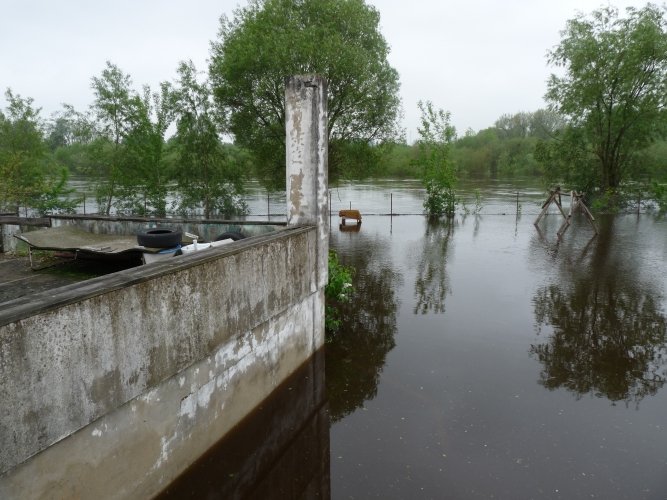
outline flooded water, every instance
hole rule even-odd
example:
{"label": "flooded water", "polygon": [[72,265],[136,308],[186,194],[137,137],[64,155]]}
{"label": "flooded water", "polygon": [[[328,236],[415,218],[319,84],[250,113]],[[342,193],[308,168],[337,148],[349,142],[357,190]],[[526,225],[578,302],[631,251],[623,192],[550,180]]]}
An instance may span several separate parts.
{"label": "flooded water", "polygon": [[[286,383],[253,415],[165,492],[172,498],[497,499],[667,499],[667,485],[667,220],[649,214],[598,217],[599,235],[578,215],[560,242],[555,235],[563,219],[551,214],[536,228],[533,223],[544,199],[540,188],[497,183],[479,188],[483,204],[478,214],[460,215],[453,220],[430,223],[421,215],[383,216],[388,213],[421,214],[423,190],[414,182],[343,185],[330,191],[332,212],[352,206],[364,214],[362,226],[338,226],[338,217],[332,215],[331,244],[344,264],[354,267],[355,299],[343,309],[343,327],[325,346],[325,368],[320,361]],[[464,194],[470,213],[476,200],[472,189]],[[317,397],[319,385],[326,385],[326,399]]]}
{"label": "flooded water", "polygon": [[536,229],[532,224],[543,200],[537,189],[521,196],[519,218],[510,210],[516,203],[513,188],[498,186],[483,193],[487,202],[481,214],[429,225],[423,216],[365,217],[359,232],[340,231],[335,217],[330,240],[342,262],[355,268],[356,301],[346,307],[344,327],[326,348],[326,383],[330,408],[331,498],[490,498],[513,499],[546,498],[667,499],[667,396],[664,385],[667,374],[667,221],[646,214],[598,218],[600,233],[597,237],[585,219],[577,216],[560,243],[555,234],[563,219],[551,215]]}

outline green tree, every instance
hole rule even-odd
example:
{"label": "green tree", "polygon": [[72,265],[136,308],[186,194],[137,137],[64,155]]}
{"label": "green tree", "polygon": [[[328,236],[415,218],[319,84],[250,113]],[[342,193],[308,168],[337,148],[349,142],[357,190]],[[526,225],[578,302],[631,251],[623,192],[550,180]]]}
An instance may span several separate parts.
{"label": "green tree", "polygon": [[617,8],[605,7],[595,11],[588,18],[582,14],[568,21],[560,43],[548,56],[549,62],[563,70],[562,76],[551,75],[546,96],[555,109],[567,117],[575,130],[561,135],[560,141],[575,140],[571,148],[566,143],[560,151],[585,148],[589,154],[577,153],[578,158],[585,158],[588,174],[578,176],[592,180],[604,191],[615,192],[626,175],[634,153],[643,148],[663,132],[665,122],[664,111],[667,101],[667,37],[665,29],[664,9],[648,3],[643,9],[628,8],[626,17],[620,18]]}
{"label": "green tree", "polygon": [[43,123],[39,116],[40,109],[33,108],[33,98],[24,98],[8,89],[5,94],[8,105],[4,113],[0,111],[0,186],[0,209],[18,212],[20,206],[36,210],[40,213],[52,211],[72,211],[72,204],[59,200],[66,192],[67,171],[54,163],[47,154],[48,150],[44,138]]}
{"label": "green tree", "polygon": [[454,217],[457,203],[454,190],[457,181],[453,163],[450,157],[451,144],[455,137],[455,129],[450,123],[450,113],[440,109],[436,110],[430,101],[425,102],[419,101],[418,106],[421,113],[421,125],[418,129],[419,137],[419,152],[417,163],[421,168],[423,182],[426,189],[426,199],[424,204],[427,214],[431,217],[439,217],[443,215]]}
{"label": "green tree", "polygon": [[100,167],[96,174],[98,181],[97,191],[99,200],[103,200],[103,210],[107,215],[114,205],[120,212],[158,215],[163,216],[166,212],[167,189],[170,178],[165,170],[164,155],[165,134],[174,118],[175,96],[170,84],[163,82],[158,92],[152,92],[148,86],[144,86],[142,95],[133,90],[131,78],[108,61],[107,66],[100,77],[94,77],[92,86],[95,94],[93,109],[97,117],[98,131],[97,143],[90,148],[91,164]]}
{"label": "green tree", "polygon": [[132,118],[133,122],[132,128],[126,132],[124,139],[125,147],[123,185],[127,192],[124,198],[129,204],[128,208],[134,213],[147,214],[162,216],[166,215],[168,187],[171,179],[165,165],[164,153],[165,135],[175,116],[176,95],[169,83],[162,82],[159,92],[152,92],[148,86],[144,86],[143,93],[140,101],[134,109],[136,113]]}
{"label": "green tree", "polygon": [[123,140],[133,127],[140,108],[142,104],[141,100],[132,89],[132,82],[130,76],[125,74],[115,65],[107,61],[106,66],[100,77],[92,77],[92,87],[95,97],[92,108],[96,115],[100,133],[103,139],[96,150],[103,158],[98,164],[102,169],[96,173],[98,204],[103,208],[103,212],[108,215],[111,210],[114,200],[119,194],[119,189],[123,182],[123,170],[125,147]]}
{"label": "green tree", "polygon": [[175,139],[178,162],[176,177],[181,197],[179,210],[183,212],[201,209],[206,219],[217,213],[228,215],[245,213],[246,209],[245,205],[239,198],[243,191],[244,167],[246,162],[242,155],[232,155],[227,153],[220,140],[220,131],[216,124],[215,113],[209,83],[198,81],[196,68],[191,61],[181,63],[178,69],[179,76],[176,87],[176,104],[177,130]]}
{"label": "green tree", "polygon": [[328,83],[329,153],[329,176],[334,181],[338,176],[357,177],[363,167],[378,162],[371,146],[397,137],[400,106],[398,73],[387,62],[389,48],[379,29],[380,16],[377,10],[361,0],[253,0],[247,8],[238,9],[232,20],[222,17],[218,40],[213,44],[210,76],[216,101],[237,144],[249,149],[255,156],[260,177],[269,186],[282,187],[284,183],[285,140],[284,93],[284,78],[293,74],[320,74]]}
{"label": "green tree", "polygon": [[98,170],[92,162],[91,150],[98,134],[94,117],[89,113],[82,113],[75,110],[73,106],[64,103],[62,111],[54,113],[51,120],[47,125],[46,138],[47,145],[52,152],[54,159],[68,169],[69,173],[74,175],[89,176]]}
{"label": "green tree", "polygon": [[456,165],[458,170],[464,172],[469,176],[480,177],[488,176],[495,177],[498,173],[498,162],[500,154],[500,140],[498,136],[498,131],[494,126],[475,133],[469,129],[464,136],[459,138],[453,145],[452,152],[452,158]]}

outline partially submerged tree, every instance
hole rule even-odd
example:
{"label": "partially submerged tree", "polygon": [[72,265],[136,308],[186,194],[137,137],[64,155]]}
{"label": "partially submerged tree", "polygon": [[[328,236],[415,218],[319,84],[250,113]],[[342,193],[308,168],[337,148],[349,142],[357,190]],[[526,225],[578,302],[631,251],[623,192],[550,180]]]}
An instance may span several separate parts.
{"label": "partially submerged tree", "polygon": [[100,170],[94,173],[97,180],[96,190],[98,203],[106,215],[110,213],[114,199],[119,193],[120,186],[123,182],[124,146],[122,141],[132,128],[138,109],[141,105],[141,101],[131,88],[132,82],[130,76],[125,74],[116,66],[108,62],[100,77],[92,77],[92,87],[95,97],[92,108],[95,113],[101,136],[108,142],[99,145],[99,154],[103,157],[99,163]]}
{"label": "partially submerged tree", "polygon": [[41,213],[55,210],[60,211],[72,211],[71,203],[59,199],[65,193],[66,189],[67,171],[51,161],[47,155],[47,148],[44,140],[43,125],[39,116],[40,109],[33,108],[33,98],[24,98],[8,89],[5,94],[8,105],[4,113],[0,110],[0,211],[7,210],[18,213],[19,207],[34,209]]}
{"label": "partially submerged tree", "polygon": [[254,153],[260,174],[266,185],[283,186],[285,153],[284,78],[293,74],[319,74],[328,81],[329,153],[330,179],[342,175],[353,176],[374,159],[370,146],[395,137],[398,131],[397,121],[400,107],[398,74],[387,62],[389,48],[379,29],[379,12],[363,0],[253,0],[248,7],[236,10],[233,21],[222,17],[218,40],[213,43],[210,76],[216,101],[236,142]]}
{"label": "partially submerged tree", "polygon": [[[623,19],[616,8],[606,7],[594,11],[589,18],[582,14],[568,21],[560,43],[549,55],[549,63],[563,69],[562,76],[552,75],[549,81],[546,97],[553,107],[569,119],[572,129],[563,133],[559,139],[565,143],[550,152],[553,157],[558,157],[560,151],[577,157],[587,172],[578,172],[579,179],[595,184],[604,191],[615,191],[623,180],[634,154],[664,132],[667,97],[667,36],[664,9],[648,3],[643,9],[628,8]],[[565,167],[570,168],[572,163],[562,162]]]}
{"label": "partially submerged tree", "polygon": [[430,101],[424,102],[420,101],[418,105],[421,112],[421,124],[418,130],[420,138],[418,142],[419,154],[416,162],[422,171],[422,180],[426,189],[426,198],[424,206],[428,215],[432,217],[439,217],[443,215],[454,217],[457,203],[455,192],[456,176],[453,162],[450,157],[451,143],[455,137],[455,129],[450,123],[450,113],[440,109],[435,109]]}
{"label": "partially submerged tree", "polygon": [[91,79],[95,97],[92,108],[96,115],[98,127],[98,143],[90,149],[92,164],[98,166],[96,173],[98,202],[108,215],[113,205],[121,212],[162,215],[166,213],[167,186],[170,180],[166,174],[163,159],[163,148],[167,129],[173,121],[175,97],[170,84],[162,82],[159,92],[152,92],[148,86],[144,86],[141,96],[132,87],[131,78],[109,61],[101,76]]}
{"label": "partially submerged tree", "polygon": [[125,184],[129,192],[127,198],[130,203],[133,213],[152,214],[162,216],[166,215],[168,187],[171,180],[164,163],[165,134],[174,119],[176,96],[169,83],[163,81],[158,92],[152,92],[148,86],[144,86],[140,104],[136,107],[133,127],[125,136],[124,144],[126,148],[125,163]]}
{"label": "partially submerged tree", "polygon": [[201,209],[207,219],[215,214],[231,215],[246,212],[246,207],[239,197],[243,190],[243,160],[235,161],[227,153],[220,140],[221,134],[217,126],[212,98],[208,82],[198,81],[196,68],[191,61],[181,63],[178,69],[179,78],[176,85],[177,99],[177,130],[175,140],[178,162],[178,167],[175,174],[181,196],[179,210],[183,212]]}

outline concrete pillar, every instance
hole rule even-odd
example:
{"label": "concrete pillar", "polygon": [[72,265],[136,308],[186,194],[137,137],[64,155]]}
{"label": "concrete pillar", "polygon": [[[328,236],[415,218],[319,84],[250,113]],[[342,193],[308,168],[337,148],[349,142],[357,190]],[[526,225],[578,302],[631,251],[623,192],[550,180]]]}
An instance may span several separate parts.
{"label": "concrete pillar", "polygon": [[317,282],[319,290],[324,287],[328,278],[329,217],[328,208],[328,138],[327,87],[325,79],[317,76],[292,76],[286,78],[285,103],[286,127],[286,177],[288,225],[315,224],[318,228],[317,266],[318,272]]}

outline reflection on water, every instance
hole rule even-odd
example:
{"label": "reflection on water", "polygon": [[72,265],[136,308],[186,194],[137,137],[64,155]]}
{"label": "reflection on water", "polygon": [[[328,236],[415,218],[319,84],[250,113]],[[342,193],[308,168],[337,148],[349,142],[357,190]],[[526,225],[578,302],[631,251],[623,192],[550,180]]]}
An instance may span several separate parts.
{"label": "reflection on water", "polygon": [[[429,225],[422,216],[380,217],[366,214],[358,232],[345,232],[333,222],[330,241],[342,263],[356,268],[354,302],[345,305],[342,330],[326,344],[326,386],[328,402],[311,405],[312,411],[292,411],[309,400],[301,389],[275,404],[261,405],[264,418],[203,462],[210,464],[203,475],[181,483],[172,496],[275,498],[331,495],[335,498],[667,499],[666,366],[667,221],[648,216],[600,218],[600,235],[596,238],[585,220],[575,220],[561,242],[555,236],[563,218],[548,216],[537,231],[527,208],[540,206],[544,196],[536,189],[521,218],[505,208],[516,206],[516,190],[492,185],[483,195],[494,202],[482,215]],[[341,191],[341,208],[349,206],[344,194],[378,204],[390,200],[387,186],[364,199],[362,191]],[[265,453],[272,443],[286,446],[274,454]]]}
{"label": "reflection on water", "polygon": [[353,281],[355,295],[353,303],[342,304],[343,327],[332,342],[326,345],[326,383],[331,422],[335,422],[362,406],[364,402],[375,397],[380,376],[387,354],[395,346],[396,316],[398,305],[396,290],[403,278],[390,266],[386,255],[388,248],[384,242],[365,237],[360,233],[354,234],[344,258],[346,264],[355,270]]}
{"label": "reflection on water", "polygon": [[573,253],[562,259],[552,277],[554,281],[539,288],[534,297],[536,322],[539,328],[551,327],[553,331],[545,342],[531,346],[530,350],[544,366],[539,382],[549,389],[565,388],[579,396],[590,393],[614,401],[638,402],[648,395],[654,395],[664,385],[667,374],[667,322],[659,303],[660,290],[655,290],[653,282],[643,280],[637,261],[629,258],[616,250],[627,244],[615,228],[614,217],[602,218],[600,235],[580,250],[569,249]]}
{"label": "reflection on water", "polygon": [[255,410],[161,493],[159,499],[315,499],[330,499],[329,456],[329,421],[324,397],[324,353],[320,350],[282,384]]}
{"label": "reflection on water", "polygon": [[[356,267],[358,290],[341,331],[327,346],[327,385],[331,417],[331,498],[564,498],[667,499],[665,467],[667,396],[664,385],[666,350],[667,222],[650,216],[599,218],[601,234],[596,238],[585,220],[575,220],[561,242],[555,236],[563,218],[549,215],[537,231],[528,210],[521,216],[494,208],[477,217],[458,217],[453,221],[430,226],[422,216],[366,217],[359,233],[342,233],[333,225],[331,243],[342,263]],[[503,199],[495,188],[485,197],[497,196],[497,208],[516,203],[509,188]],[[534,200],[521,203],[539,208],[542,195],[537,192]]]}
{"label": "reflection on water", "polygon": [[423,247],[417,267],[417,276],[415,284],[416,303],[414,309],[414,313],[426,314],[430,312],[445,313],[445,299],[450,290],[447,273],[447,260],[455,223],[453,219],[447,220],[428,220],[423,241]]}

